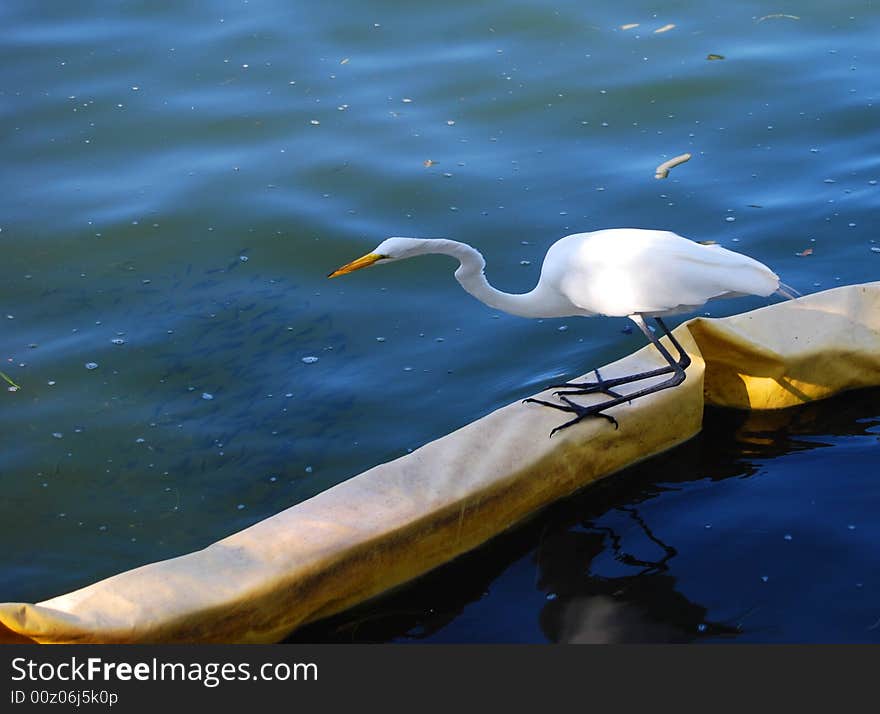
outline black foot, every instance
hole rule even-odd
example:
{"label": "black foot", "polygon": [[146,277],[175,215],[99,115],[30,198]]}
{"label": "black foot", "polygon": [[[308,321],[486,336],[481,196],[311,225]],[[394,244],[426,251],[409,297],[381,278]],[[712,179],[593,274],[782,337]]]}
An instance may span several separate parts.
{"label": "black foot", "polygon": [[551,438],[556,432],[575,424],[590,416],[595,416],[600,417],[608,421],[614,425],[616,430],[619,426],[617,421],[614,417],[604,413],[603,410],[609,406],[607,403],[601,403],[589,406],[584,406],[576,404],[564,396],[560,396],[560,400],[565,404],[558,404],[533,398],[524,399],[522,403],[534,403],[560,410],[566,412],[576,414],[575,418],[553,429],[550,433]]}
{"label": "black foot", "polygon": [[554,396],[567,395],[582,395],[596,393],[601,393],[616,398],[623,397],[620,393],[610,389],[609,383],[601,377],[599,370],[595,368],[596,382],[572,382],[561,384],[554,384],[549,387],[553,389],[563,389],[567,391],[558,391],[554,392]]}

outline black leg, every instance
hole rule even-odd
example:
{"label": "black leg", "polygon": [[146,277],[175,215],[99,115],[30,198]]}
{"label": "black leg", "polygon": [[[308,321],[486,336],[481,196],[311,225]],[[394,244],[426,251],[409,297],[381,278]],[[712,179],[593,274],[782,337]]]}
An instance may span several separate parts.
{"label": "black leg", "polygon": [[[598,393],[606,394],[610,396],[619,397],[620,395],[612,391],[613,387],[675,372],[675,366],[671,364],[664,367],[618,378],[604,379],[600,376],[598,370],[593,370],[597,378],[595,382],[573,382],[550,385],[550,388],[564,390],[554,392],[555,396],[561,395],[570,396]],[[664,333],[670,340],[678,353],[678,359],[676,363],[681,369],[686,369],[691,363],[690,357],[681,346],[660,317],[654,318]],[[653,335],[648,335],[650,340],[654,342]]]}
{"label": "black leg", "polygon": [[608,393],[608,387],[662,375],[669,374],[669,378],[657,384],[646,387],[629,394],[616,396],[603,402],[587,406],[577,404],[566,397],[567,392],[557,392],[562,405],[532,398],[523,401],[539,404],[574,414],[574,418],[553,429],[550,436],[590,416],[599,416],[613,423],[617,427],[616,419],[602,412],[623,403],[682,384],[686,377],[685,368],[690,365],[690,358],[659,317],[654,319],[665,335],[669,337],[679,356],[678,360],[674,359],[670,353],[648,327],[641,315],[635,315],[631,317],[648,339],[657,349],[667,362],[665,367],[611,380],[601,380],[596,386],[602,385],[601,391]]}
{"label": "black leg", "polygon": [[676,349],[679,355],[678,364],[682,369],[686,369],[691,363],[691,359],[690,357],[677,340],[671,330],[670,331],[661,317],[655,317],[654,319],[663,332],[665,336],[667,336],[672,344]]}

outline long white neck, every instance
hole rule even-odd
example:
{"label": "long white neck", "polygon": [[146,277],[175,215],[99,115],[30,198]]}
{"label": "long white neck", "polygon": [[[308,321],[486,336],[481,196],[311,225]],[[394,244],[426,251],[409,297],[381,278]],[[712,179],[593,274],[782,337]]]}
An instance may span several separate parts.
{"label": "long white neck", "polygon": [[465,290],[477,299],[489,306],[507,313],[523,317],[545,317],[546,312],[534,304],[535,290],[529,293],[513,294],[498,290],[490,285],[483,272],[486,264],[482,255],[474,248],[464,243],[446,239],[434,239],[429,241],[426,252],[448,255],[459,260],[460,265],[453,275]]}

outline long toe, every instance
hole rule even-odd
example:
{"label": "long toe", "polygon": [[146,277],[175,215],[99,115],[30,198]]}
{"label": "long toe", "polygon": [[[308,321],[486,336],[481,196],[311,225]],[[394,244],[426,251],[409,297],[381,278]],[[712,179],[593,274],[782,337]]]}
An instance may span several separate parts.
{"label": "long toe", "polygon": [[533,403],[563,411],[570,412],[575,412],[578,407],[566,406],[566,405],[549,402],[543,400],[532,398],[523,399],[523,403]]}
{"label": "long toe", "polygon": [[594,388],[590,389],[578,389],[552,392],[554,396],[572,396],[599,393],[604,394],[616,398],[622,398],[621,394],[611,389],[598,387],[600,385],[593,385]]}
{"label": "long toe", "polygon": [[550,437],[553,437],[556,433],[573,425],[581,421],[584,417],[579,415],[569,421],[562,424],[552,429],[550,433]]}
{"label": "long toe", "polygon": [[594,382],[570,382],[566,383],[549,385],[548,389],[563,389],[584,390],[583,393],[590,393],[597,390],[601,385]]}

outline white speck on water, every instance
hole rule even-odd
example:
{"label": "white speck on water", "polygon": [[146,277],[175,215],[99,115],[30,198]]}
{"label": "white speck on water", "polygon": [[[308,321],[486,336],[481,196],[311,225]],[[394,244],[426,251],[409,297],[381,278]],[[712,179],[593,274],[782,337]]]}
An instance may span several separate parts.
{"label": "white speck on water", "polygon": [[136,438],[135,443],[136,443],[140,444],[145,443],[145,439],[141,437],[137,437],[139,438]]}
{"label": "white speck on water", "polygon": [[868,184],[873,186],[876,185],[877,185],[878,181],[873,179],[868,181]]}
{"label": "white speck on water", "polygon": [[847,527],[848,530],[852,530],[851,531],[856,529],[856,526],[853,524],[849,524]]}
{"label": "white speck on water", "polygon": [[736,220],[737,219],[733,216],[729,216],[725,217],[725,219],[726,222],[735,222]]}
{"label": "white speck on water", "polygon": [[566,325],[562,325],[557,328],[558,331],[563,332],[568,330],[568,326]]}
{"label": "white speck on water", "polygon": [[305,470],[306,473],[312,473],[314,469],[313,468],[310,464],[309,466],[306,466],[304,470]]}
{"label": "white speck on water", "polygon": [[111,339],[111,343],[115,345],[121,345],[125,344],[125,340],[121,338],[118,337],[116,338]]}
{"label": "white speck on water", "polygon": [[793,537],[789,534],[785,534],[783,537],[785,541],[792,541]]}
{"label": "white speck on water", "polygon": [[318,357],[314,356],[306,356],[301,359],[302,362],[306,364],[312,364],[318,361],[319,359]]}
{"label": "white speck on water", "polygon": [[277,482],[278,479],[277,476],[270,476],[268,480],[273,483]]}
{"label": "white speck on water", "polygon": [[557,594],[552,592],[550,592],[546,594],[545,599],[549,601],[552,601],[557,599]]}
{"label": "white speck on water", "polygon": [[531,263],[531,261],[525,260],[521,260],[520,263],[521,266],[529,266]]}
{"label": "white speck on water", "polygon": [[769,576],[763,575],[765,576],[761,576],[761,581],[765,583],[768,582],[769,578]]}
{"label": "white speck on water", "polygon": [[871,251],[875,253],[880,253],[880,247],[874,246],[870,248]]}
{"label": "white speck on water", "polygon": [[413,371],[413,367],[409,366],[405,366],[402,371],[409,372]]}
{"label": "white speck on water", "polygon": [[315,126],[320,125],[320,121],[313,119],[311,121],[310,119],[310,124]]}
{"label": "white speck on water", "polygon": [[94,362],[88,362],[84,365],[86,369],[91,370],[97,369],[99,367],[98,363]]}
{"label": "white speck on water", "polygon": [[56,383],[56,381],[54,380],[49,380],[47,383],[48,386],[54,386]]}
{"label": "white speck on water", "polygon": [[451,126],[455,125],[456,122],[453,120],[447,120],[446,123],[447,125]]}
{"label": "white speck on water", "polygon": [[380,342],[381,343],[386,341],[386,339],[387,338],[379,336],[381,337],[376,337],[376,342]]}
{"label": "white speck on water", "polygon": [[210,393],[204,392],[201,396],[203,400],[212,400],[214,399],[214,395]]}
{"label": "white speck on water", "polygon": [[60,439],[64,438],[63,437],[63,433],[59,432],[53,432],[52,434],[53,438]]}
{"label": "white speck on water", "polygon": [[240,255],[238,259],[242,262],[246,262],[249,260],[248,256],[244,255]]}
{"label": "white speck on water", "polygon": [[697,631],[700,632],[705,632],[707,629],[707,625],[703,623],[700,623],[697,627]]}
{"label": "white speck on water", "polygon": [[832,184],[836,183],[836,180],[831,178],[828,178],[824,179],[823,183],[828,184]]}
{"label": "white speck on water", "polygon": [[241,504],[241,503],[236,506],[237,511],[238,510],[244,510],[245,508],[245,504]]}

